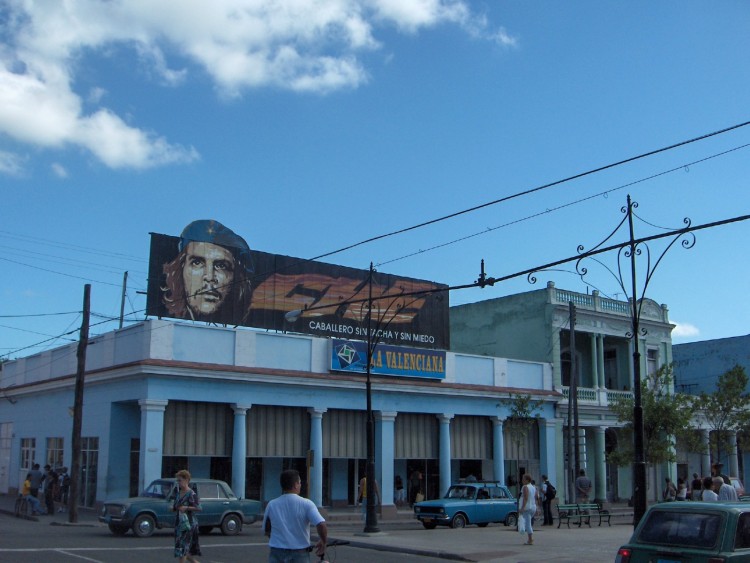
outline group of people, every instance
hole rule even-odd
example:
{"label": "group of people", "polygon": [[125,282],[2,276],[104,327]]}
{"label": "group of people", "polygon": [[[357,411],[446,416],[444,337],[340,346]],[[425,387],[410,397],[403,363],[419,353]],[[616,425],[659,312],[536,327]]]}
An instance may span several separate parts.
{"label": "group of people", "polygon": [[[36,515],[53,514],[55,510],[55,503],[61,503],[58,512],[65,512],[67,508],[70,485],[70,478],[66,467],[62,467],[58,470],[53,469],[49,464],[45,465],[43,473],[40,469],[40,464],[35,463],[27,474],[21,490],[21,495],[32,506],[32,514]],[[39,499],[40,490],[44,501],[44,507]]]}
{"label": "group of people", "polygon": [[669,477],[665,478],[665,487],[662,493],[662,500],[667,501],[684,501],[688,500],[709,502],[726,501],[737,501],[738,497],[736,489],[731,483],[730,479],[714,466],[712,470],[712,475],[701,478],[697,473],[693,473],[693,478],[689,489],[686,480],[680,477],[675,485]]}

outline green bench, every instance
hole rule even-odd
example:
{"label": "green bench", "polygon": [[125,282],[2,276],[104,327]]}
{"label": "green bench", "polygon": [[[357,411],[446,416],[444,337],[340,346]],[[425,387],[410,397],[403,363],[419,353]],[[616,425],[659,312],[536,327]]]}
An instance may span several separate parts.
{"label": "green bench", "polygon": [[558,517],[558,529],[565,520],[569,529],[571,521],[579,527],[584,523],[591,527],[591,517],[599,517],[599,527],[605,521],[611,527],[611,515],[609,511],[602,508],[600,504],[596,503],[587,503],[565,504],[560,503],[557,505]]}

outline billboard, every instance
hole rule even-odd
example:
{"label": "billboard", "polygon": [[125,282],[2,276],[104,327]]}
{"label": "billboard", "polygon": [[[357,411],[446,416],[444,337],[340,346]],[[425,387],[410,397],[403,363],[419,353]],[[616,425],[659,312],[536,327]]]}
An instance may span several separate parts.
{"label": "billboard", "polygon": [[[371,369],[371,374],[410,377],[416,377],[438,379],[444,379],[446,374],[445,362],[446,352],[442,350],[428,350],[382,344],[377,344],[373,350]],[[362,341],[333,339],[331,353],[331,370],[336,371],[366,373],[367,353],[367,343]]]}
{"label": "billboard", "polygon": [[370,278],[369,271],[252,250],[241,236],[214,220],[199,220],[189,224],[179,237],[151,233],[151,241],[147,298],[147,315],[208,322],[222,325],[243,326],[272,330],[304,333],[318,336],[366,340],[369,291],[372,290],[371,327],[379,342],[425,348],[447,349],[449,345],[448,311],[449,297],[446,285],[377,272]]}

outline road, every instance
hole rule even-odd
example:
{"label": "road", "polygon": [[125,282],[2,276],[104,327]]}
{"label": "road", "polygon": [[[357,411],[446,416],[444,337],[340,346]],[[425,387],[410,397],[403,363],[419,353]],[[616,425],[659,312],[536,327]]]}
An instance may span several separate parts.
{"label": "road", "polygon": [[[131,563],[135,560],[139,563],[173,561],[173,536],[171,530],[159,530],[150,538],[136,538],[132,534],[122,537],[113,536],[104,525],[90,524],[75,526],[53,525],[48,517],[40,517],[38,522],[20,519],[0,513],[0,563],[37,563],[41,561],[67,563]],[[201,538],[203,556],[199,559],[204,563],[215,563],[262,562],[267,560],[268,550],[266,538],[262,535],[259,523],[244,528],[242,534],[233,537],[223,536],[215,531]],[[328,560],[332,563],[360,562],[365,563],[382,563],[384,556],[383,552],[359,547],[339,546],[329,549]],[[444,559],[425,557],[417,555],[388,553],[387,561],[406,562],[446,563]],[[58,515],[54,520],[59,523],[64,521]]]}

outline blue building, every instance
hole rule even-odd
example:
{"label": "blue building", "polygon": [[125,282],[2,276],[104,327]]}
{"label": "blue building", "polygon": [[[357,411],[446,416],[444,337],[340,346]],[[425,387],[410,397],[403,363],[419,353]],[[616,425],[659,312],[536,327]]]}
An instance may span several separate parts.
{"label": "blue building", "polygon": [[[81,505],[94,506],[105,499],[135,494],[152,480],[188,468],[194,476],[226,479],[238,495],[267,501],[279,494],[278,473],[294,467],[304,476],[306,494],[320,506],[336,507],[355,504],[358,479],[364,474],[366,393],[364,375],[332,369],[334,339],[160,320],[150,320],[91,339],[87,350],[83,418],[83,451]],[[416,376],[373,375],[373,399],[376,422],[376,475],[381,484],[383,511],[394,510],[394,479],[397,474],[407,483],[411,475],[420,475],[419,487],[429,499],[441,495],[451,483],[467,475],[514,482],[517,470],[548,474],[554,482],[558,466],[556,405],[563,396],[554,390],[551,363],[440,351],[443,371]],[[71,466],[71,441],[77,344],[72,344],[3,364],[0,409],[0,493],[15,493],[33,462]],[[513,396],[528,393],[541,404],[531,432],[520,447],[510,447],[507,420]]]}

